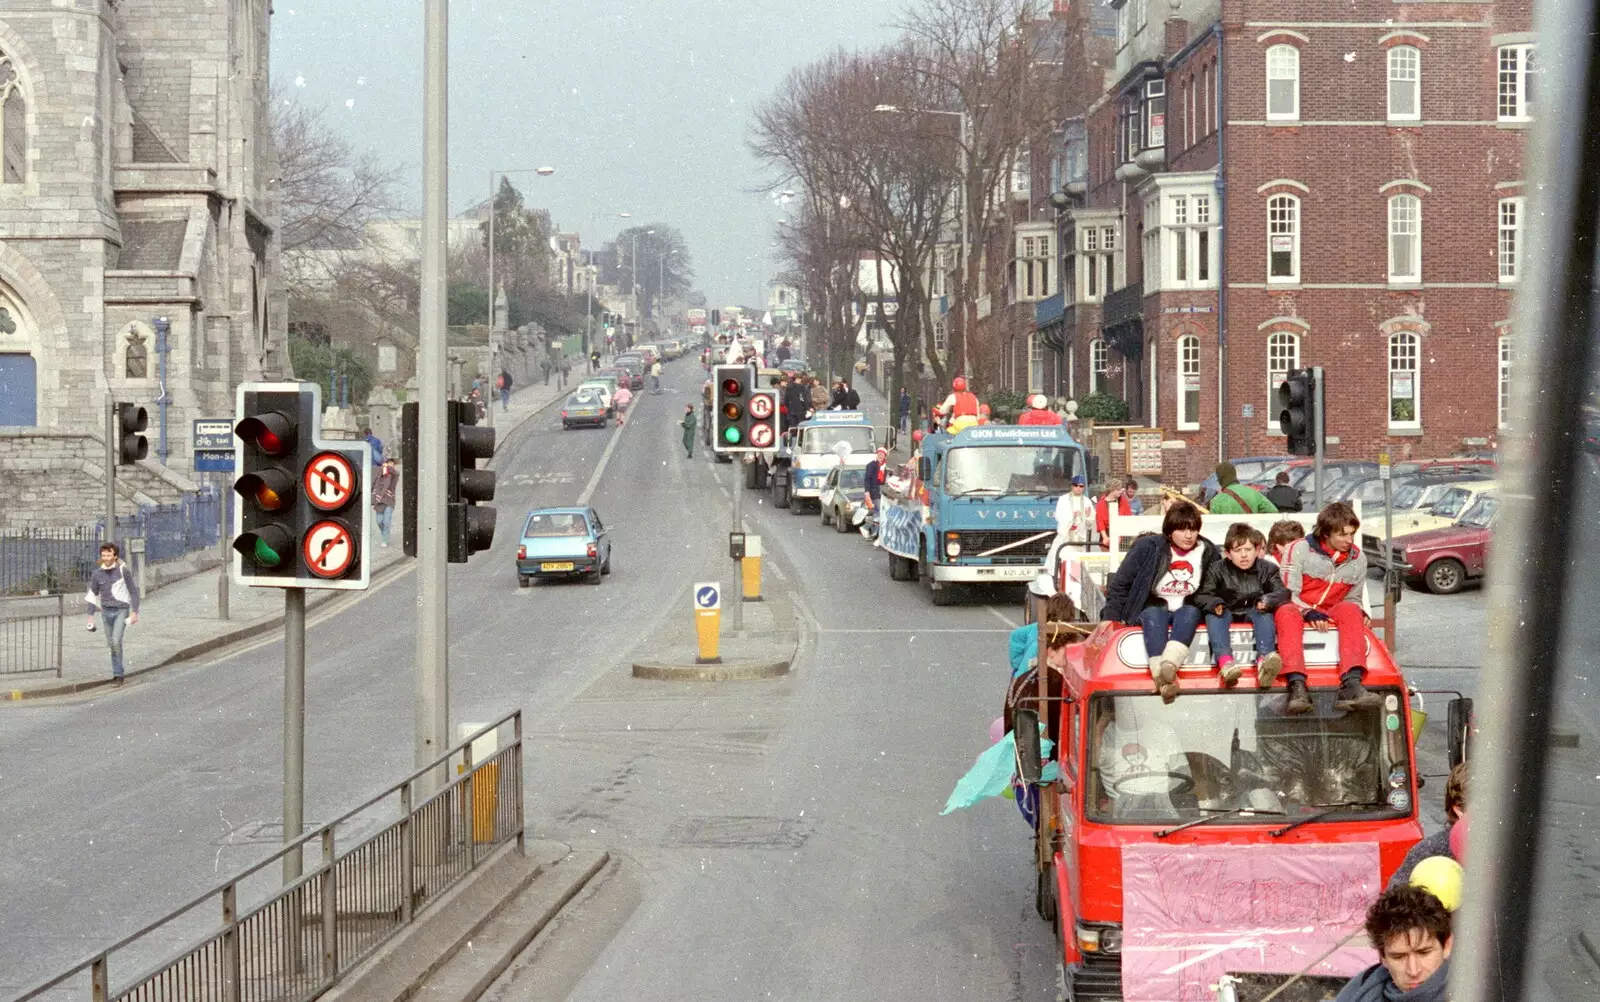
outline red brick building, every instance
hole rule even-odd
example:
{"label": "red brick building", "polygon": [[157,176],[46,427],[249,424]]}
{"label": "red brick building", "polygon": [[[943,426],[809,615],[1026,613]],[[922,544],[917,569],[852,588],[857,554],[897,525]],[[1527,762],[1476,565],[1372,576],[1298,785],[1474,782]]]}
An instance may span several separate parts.
{"label": "red brick building", "polygon": [[[1280,452],[1273,388],[1288,368],[1317,365],[1326,371],[1328,451],[1344,457],[1444,455],[1493,441],[1503,420],[1511,354],[1507,317],[1525,251],[1522,155],[1533,45],[1530,1],[1405,4],[1382,0],[1222,0],[1215,24],[1162,18],[1158,52],[1150,21],[1171,7],[1165,0],[1124,0],[1116,79],[1087,111],[1084,194],[1062,219],[1066,313],[1073,316],[1061,339],[1070,395],[1102,388],[1126,398],[1136,420],[1168,431],[1169,482],[1197,482],[1220,457]],[[1103,265],[1108,230],[1117,246]],[[1185,14],[1199,17],[1206,5],[1189,3]]]}

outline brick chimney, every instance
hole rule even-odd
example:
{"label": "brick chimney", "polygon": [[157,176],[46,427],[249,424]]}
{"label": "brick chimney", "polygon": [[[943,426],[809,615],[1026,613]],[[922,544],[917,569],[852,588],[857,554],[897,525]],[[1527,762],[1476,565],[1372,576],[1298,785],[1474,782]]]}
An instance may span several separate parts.
{"label": "brick chimney", "polygon": [[1189,42],[1189,24],[1187,20],[1175,17],[1168,19],[1165,23],[1165,34],[1164,57],[1171,58]]}

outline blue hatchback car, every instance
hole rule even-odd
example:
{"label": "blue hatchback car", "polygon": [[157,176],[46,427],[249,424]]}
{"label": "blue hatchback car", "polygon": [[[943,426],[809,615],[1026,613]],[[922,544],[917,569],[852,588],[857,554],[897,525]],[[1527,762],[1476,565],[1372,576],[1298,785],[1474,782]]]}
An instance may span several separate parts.
{"label": "blue hatchback car", "polygon": [[582,577],[591,584],[600,585],[603,576],[611,572],[612,547],[606,528],[593,507],[539,508],[530,512],[525,520],[517,552],[516,563],[519,587],[528,587],[535,578],[563,578]]}

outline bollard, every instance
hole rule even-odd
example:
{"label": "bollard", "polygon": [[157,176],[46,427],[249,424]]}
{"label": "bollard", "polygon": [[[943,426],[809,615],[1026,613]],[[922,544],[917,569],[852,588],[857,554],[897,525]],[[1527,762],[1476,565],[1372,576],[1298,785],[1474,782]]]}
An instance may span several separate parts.
{"label": "bollard", "polygon": [[762,556],[761,537],[748,533],[745,537],[744,556],[741,561],[742,581],[742,601],[753,602],[762,601],[761,586],[761,560]]}
{"label": "bollard", "polygon": [[721,660],[719,655],[721,607],[720,600],[720,583],[702,582],[693,585],[692,600],[697,638],[697,664],[720,664]]}
{"label": "bollard", "polygon": [[[473,844],[493,843],[497,840],[496,821],[498,815],[499,763],[489,761],[498,751],[498,732],[491,731],[478,737],[464,752],[463,760],[456,764],[457,774],[462,775],[474,769],[477,773],[463,784],[460,804],[462,832],[470,831]],[[485,727],[486,723],[463,723],[458,725],[457,741],[462,742]]]}

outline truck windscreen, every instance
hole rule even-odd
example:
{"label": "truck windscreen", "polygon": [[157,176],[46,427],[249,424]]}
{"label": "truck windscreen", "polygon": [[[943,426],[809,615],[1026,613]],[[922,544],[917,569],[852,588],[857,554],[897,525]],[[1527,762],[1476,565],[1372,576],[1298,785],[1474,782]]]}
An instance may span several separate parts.
{"label": "truck windscreen", "polygon": [[1017,446],[960,447],[951,450],[945,461],[944,490],[953,496],[970,493],[1013,494],[1060,494],[1068,490],[1072,476],[1083,474],[1078,450],[1057,446]]}
{"label": "truck windscreen", "polygon": [[808,455],[818,455],[832,453],[836,444],[840,442],[848,442],[853,452],[872,452],[874,445],[872,428],[865,425],[837,427],[816,427],[805,430],[802,441],[802,453]]}
{"label": "truck windscreen", "polygon": [[[1101,823],[1153,824],[1180,823],[1235,809],[1281,813],[1290,821],[1321,812],[1330,804],[1389,804],[1408,812],[1410,787],[1403,729],[1386,730],[1385,706],[1345,711],[1333,707],[1333,692],[1314,692],[1314,712],[1299,716],[1286,715],[1284,690],[1185,694],[1168,706],[1156,695],[1097,694],[1091,702],[1086,816]],[[1393,813],[1390,807],[1339,812],[1338,820]],[[1376,690],[1388,704],[1406,705],[1397,690]]]}

